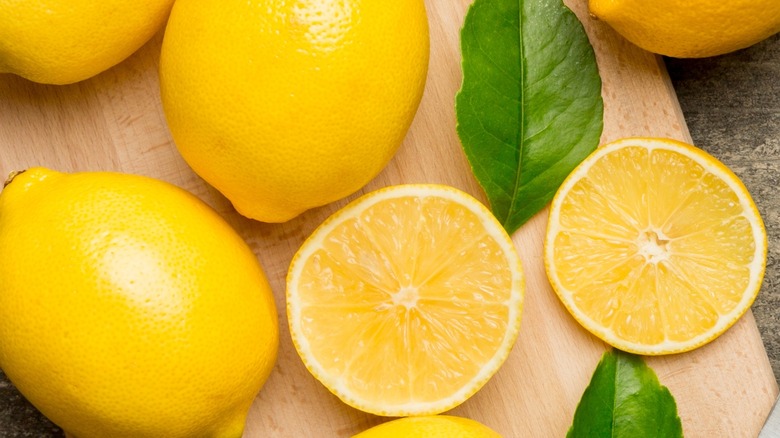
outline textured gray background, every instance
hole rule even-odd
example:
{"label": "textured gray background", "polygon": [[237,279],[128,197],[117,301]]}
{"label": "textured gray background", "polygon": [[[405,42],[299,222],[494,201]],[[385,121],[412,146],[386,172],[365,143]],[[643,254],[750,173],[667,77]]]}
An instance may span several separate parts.
{"label": "textured gray background", "polygon": [[[780,33],[771,38],[750,48],[724,56],[697,60],[666,59],[667,66],[695,144],[716,156],[740,176],[755,199],[768,231],[769,245],[768,263],[763,288],[752,308],[776,377],[780,376],[780,327],[778,323],[780,296],[777,285],[780,278],[778,260],[780,249],[780,203],[776,195],[780,179],[778,172],[780,165]],[[43,417],[19,394],[0,371],[0,438],[45,437],[62,437],[62,432]]]}

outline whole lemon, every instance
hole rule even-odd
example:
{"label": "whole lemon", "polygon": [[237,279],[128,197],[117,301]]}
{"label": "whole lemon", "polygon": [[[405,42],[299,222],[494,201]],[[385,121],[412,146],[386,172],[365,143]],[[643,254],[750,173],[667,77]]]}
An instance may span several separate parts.
{"label": "whole lemon", "polygon": [[607,23],[625,38],[643,49],[666,56],[682,58],[699,58],[724,54],[750,46],[780,31],[780,0],[686,0],[589,0],[589,8],[592,15]]}
{"label": "whole lemon", "polygon": [[447,415],[409,417],[393,420],[376,426],[354,436],[353,438],[396,438],[400,437],[407,438],[502,438],[498,433],[477,421],[465,418]]}
{"label": "whole lemon", "polygon": [[42,0],[36,1],[0,0],[0,73],[14,73],[35,82],[51,84],[68,84],[89,78],[121,62],[148,41],[164,24],[174,0],[142,0],[138,1],[116,0]]}
{"label": "whole lemon", "polygon": [[15,176],[0,195],[0,367],[23,394],[52,421],[77,438],[210,437],[241,437],[250,405],[274,366],[278,345],[277,315],[271,291],[256,257],[236,232],[212,209],[182,189],[151,178],[110,172],[61,173],[35,167]]}
{"label": "whole lemon", "polygon": [[429,57],[428,23],[423,0],[378,1],[374,0],[180,0],[175,3],[165,31],[160,63],[160,77],[163,107],[175,144],[193,170],[224,194],[242,215],[266,222],[285,222],[310,208],[327,204],[359,190],[385,167],[401,143],[411,123],[423,93]]}

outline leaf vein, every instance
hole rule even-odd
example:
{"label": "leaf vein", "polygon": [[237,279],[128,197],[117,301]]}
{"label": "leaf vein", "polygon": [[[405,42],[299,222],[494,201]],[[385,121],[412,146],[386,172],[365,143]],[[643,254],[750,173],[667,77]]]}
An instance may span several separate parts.
{"label": "leaf vein", "polygon": [[516,139],[518,152],[517,157],[518,164],[516,168],[514,182],[510,204],[505,217],[501,221],[502,225],[507,228],[509,223],[509,219],[513,216],[518,200],[517,194],[520,188],[525,149],[525,144],[524,140],[525,134],[525,109],[526,103],[525,99],[526,79],[524,66],[525,60],[525,50],[523,36],[523,24],[524,19],[523,10],[523,2],[519,2],[518,15],[518,43],[520,55],[518,59],[520,66],[519,70],[520,74],[519,83],[520,83],[519,112],[518,134]]}

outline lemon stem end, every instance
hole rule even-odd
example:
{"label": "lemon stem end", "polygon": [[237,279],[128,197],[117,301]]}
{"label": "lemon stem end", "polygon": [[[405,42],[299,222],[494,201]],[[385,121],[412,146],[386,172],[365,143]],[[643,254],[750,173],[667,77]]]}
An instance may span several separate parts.
{"label": "lemon stem end", "polygon": [[10,184],[17,176],[25,172],[25,170],[20,170],[16,171],[12,171],[4,182],[3,184],[3,188],[4,188]]}

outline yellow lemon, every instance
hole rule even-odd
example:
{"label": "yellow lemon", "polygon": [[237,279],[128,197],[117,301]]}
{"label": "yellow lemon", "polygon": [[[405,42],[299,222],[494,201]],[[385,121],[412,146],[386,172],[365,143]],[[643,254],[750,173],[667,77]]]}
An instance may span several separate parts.
{"label": "yellow lemon", "polygon": [[389,416],[424,415],[443,412],[465,401],[485,384],[506,359],[518,334],[524,291],[524,279],[519,257],[506,231],[485,206],[464,192],[442,185],[399,185],[375,191],[347,205],[317,228],[294,256],[287,277],[287,311],[292,340],[307,369],[327,388],[351,406],[375,414]]}
{"label": "yellow lemon", "polygon": [[663,55],[682,58],[696,58],[713,56],[727,53],[750,46],[780,31],[780,3],[776,0],[734,0],[730,1],[712,0],[588,0],[591,14],[607,23],[625,38],[643,49]]}
{"label": "yellow lemon", "polygon": [[0,73],[14,73],[35,82],[51,84],[68,84],[89,78],[121,62],[148,41],[163,26],[174,0],[144,0],[138,1],[116,0],[48,0],[34,1],[0,0]]}
{"label": "yellow lemon", "polygon": [[476,438],[502,438],[499,434],[481,423],[470,419],[445,415],[427,416],[401,418],[381,424],[356,435],[352,438]]}
{"label": "yellow lemon", "polygon": [[357,191],[384,168],[401,143],[413,119],[424,89],[429,53],[428,29],[424,0],[369,1],[345,0],[258,1],[254,0],[177,0],[165,31],[160,64],[160,76],[163,107],[175,144],[192,169],[226,196],[242,215],[266,222],[284,222],[313,207],[324,205]]}
{"label": "yellow lemon", "polygon": [[24,395],[51,420],[77,438],[210,437],[240,437],[250,405],[275,364],[278,340],[277,316],[271,291],[257,259],[238,234],[207,205],[175,186],[146,177],[107,172],[61,173],[35,167],[14,177],[0,195],[0,367]]}
{"label": "yellow lemon", "polygon": [[549,279],[562,302],[584,327],[618,349],[648,355],[682,352],[696,348],[714,339],[730,327],[747,311],[760,289],[766,264],[767,238],[761,217],[747,190],[734,173],[716,159],[700,149],[674,140],[647,138],[630,138],[613,142],[598,149],[581,163],[562,184],[551,204],[545,246],[545,262]]}

